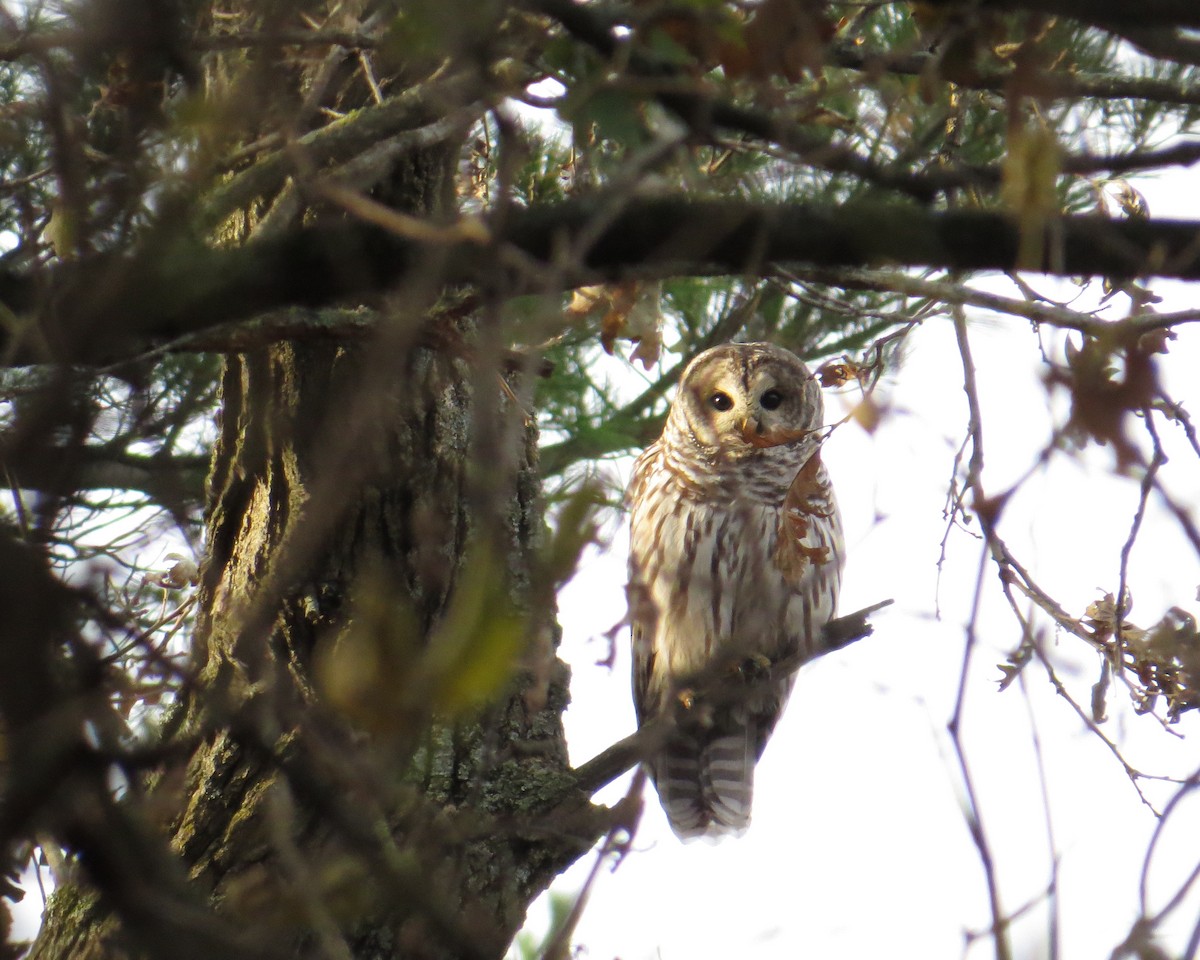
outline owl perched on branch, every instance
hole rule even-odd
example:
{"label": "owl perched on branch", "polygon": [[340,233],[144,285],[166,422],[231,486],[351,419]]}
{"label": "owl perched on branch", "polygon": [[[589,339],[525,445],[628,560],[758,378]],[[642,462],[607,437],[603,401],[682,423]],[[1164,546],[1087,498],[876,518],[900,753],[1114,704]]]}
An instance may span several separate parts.
{"label": "owl perched on branch", "polygon": [[[820,459],[824,407],[817,380],[794,354],[768,343],[726,344],[701,353],[685,369],[662,436],[639,456],[627,494],[631,520],[628,597],[633,636],[633,690],[639,725],[689,699],[689,681],[712,670],[764,667],[786,656],[815,656],[822,651],[821,629],[834,615],[843,557],[841,526],[827,472]],[[685,710],[663,749],[645,762],[673,830],[682,838],[742,831],[750,820],[754,769],[792,687],[792,675],[774,685],[747,685],[747,697]]]}

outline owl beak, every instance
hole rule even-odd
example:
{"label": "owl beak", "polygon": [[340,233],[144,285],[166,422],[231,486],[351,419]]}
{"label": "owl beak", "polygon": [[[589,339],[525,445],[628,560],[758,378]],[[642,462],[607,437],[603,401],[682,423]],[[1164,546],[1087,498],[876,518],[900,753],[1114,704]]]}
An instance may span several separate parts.
{"label": "owl beak", "polygon": [[809,435],[812,431],[804,429],[794,431],[780,430],[774,433],[765,432],[761,423],[753,418],[747,418],[741,422],[740,431],[743,438],[748,444],[760,449],[770,448],[795,442]]}
{"label": "owl beak", "polygon": [[780,441],[774,439],[764,433],[760,422],[752,418],[747,418],[741,422],[741,431],[743,439],[752,446],[759,448],[768,448],[778,445]]}

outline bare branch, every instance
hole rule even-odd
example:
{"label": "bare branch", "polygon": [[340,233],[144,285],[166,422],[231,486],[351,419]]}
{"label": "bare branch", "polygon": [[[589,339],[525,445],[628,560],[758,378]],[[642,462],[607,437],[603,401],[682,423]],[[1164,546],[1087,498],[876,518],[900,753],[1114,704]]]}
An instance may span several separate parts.
{"label": "bare branch", "polygon": [[[994,856],[983,823],[977,791],[962,737],[962,724],[969,673],[977,645],[977,628],[983,591],[982,584],[989,556],[984,551],[980,559],[969,619],[965,627],[964,651],[954,710],[947,726],[965,793],[962,812],[983,868],[992,919],[992,934],[996,960],[1011,960],[1012,954],[1008,929],[1009,919],[1003,910]],[[993,531],[994,515],[984,508],[985,498],[983,486],[984,450],[981,418],[975,367],[967,333],[965,317],[960,306],[953,310],[954,326],[963,368],[963,386],[967,397],[969,413],[968,429],[971,449],[967,471],[966,487],[970,490],[983,528],[990,541]]]}
{"label": "bare branch", "polygon": [[65,485],[67,490],[126,490],[144,493],[157,502],[177,506],[199,507],[203,501],[204,483],[210,458],[205,454],[157,456],[145,456],[99,446],[79,445],[69,448],[48,447],[33,454],[29,452],[5,465],[5,482],[19,489],[61,493]]}
{"label": "bare branch", "polygon": [[1041,301],[1011,297],[976,289],[965,284],[944,279],[927,279],[899,271],[846,269],[837,270],[807,269],[798,271],[788,279],[817,282],[850,289],[900,293],[906,296],[934,301],[949,305],[965,305],[1023,318],[1035,323],[1097,336],[1127,333],[1133,338],[1155,330],[1167,329],[1180,324],[1200,322],[1200,308],[1159,314],[1149,310],[1116,320],[1101,319],[1090,314]]}
{"label": "bare branch", "polygon": [[[665,713],[642,726],[639,730],[614,744],[574,770],[577,789],[592,794],[660,748],[677,724],[687,716],[688,709],[679,703],[674,713]],[[748,679],[730,675],[724,663],[717,664],[721,668],[703,673],[689,689],[693,693],[695,702],[722,703],[751,696],[755,689],[772,689],[782,679],[794,673],[813,658],[805,654],[795,654],[775,662],[763,675]],[[831,621],[822,629],[826,647],[822,655],[841,649],[858,640],[873,634],[873,625],[868,621],[871,615],[894,602],[888,599]]]}
{"label": "bare branch", "polygon": [[1190,0],[1145,0],[1135,5],[1122,0],[977,0],[969,3],[962,0],[932,0],[930,6],[942,8],[979,8],[998,11],[1026,10],[1064,16],[1105,28],[1116,29],[1132,29],[1140,27],[1200,27],[1200,9]]}

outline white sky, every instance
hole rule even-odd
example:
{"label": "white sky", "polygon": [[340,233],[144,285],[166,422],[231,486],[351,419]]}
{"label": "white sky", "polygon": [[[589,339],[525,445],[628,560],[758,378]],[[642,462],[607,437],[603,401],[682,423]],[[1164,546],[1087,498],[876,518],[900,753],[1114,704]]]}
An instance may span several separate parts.
{"label": "white sky", "polygon": [[[839,611],[850,612],[889,597],[897,604],[874,618],[876,634],[803,669],[790,704],[757,770],[754,824],[743,838],[683,845],[670,833],[651,787],[633,851],[614,873],[602,871],[573,942],[597,960],[891,956],[943,960],[965,955],[965,933],[991,924],[983,873],[962,813],[960,780],[945,727],[953,709],[982,545],[966,533],[954,533],[938,591],[937,573],[946,485],[967,421],[960,362],[949,320],[931,320],[912,337],[902,369],[882,390],[894,412],[871,437],[855,425],[841,427],[823,449],[842,508],[849,547]],[[1051,856],[1030,724],[1033,715],[1042,746],[1056,843],[1060,854],[1061,942],[1063,960],[1106,958],[1137,916],[1139,873],[1155,820],[1116,760],[1054,692],[1037,662],[1027,668],[1024,685],[997,692],[998,668],[1020,635],[988,566],[977,656],[967,685],[964,736],[1007,912],[1036,902],[1013,929],[1016,956],[1046,956]],[[1004,512],[999,531],[1044,588],[1075,615],[1118,583],[1119,555],[1138,501],[1137,479],[1111,479],[1112,452],[1091,446],[1080,463],[1061,455],[1031,478]],[[627,638],[622,632],[615,671],[594,665],[607,652],[602,633],[624,612],[624,527],[614,533],[607,553],[593,552],[560,597],[564,657],[574,666],[573,701],[566,718],[573,763],[582,762],[633,729]],[[1032,464],[1051,430],[1035,335],[1024,321],[968,311],[984,415],[987,491],[1002,491]],[[1200,561],[1153,500],[1131,563],[1132,622],[1148,628],[1173,604],[1199,614]],[[1142,772],[1188,776],[1197,764],[1200,729],[1193,714],[1166,733],[1155,718],[1133,716],[1121,685],[1112,685],[1105,731]],[[1150,879],[1151,907],[1161,906],[1200,857],[1200,799],[1173,816]],[[1161,368],[1172,396],[1200,416],[1200,330],[1183,326]],[[1172,492],[1200,512],[1200,463],[1175,430],[1161,430],[1171,461],[1162,474]],[[1059,674],[1085,708],[1100,665],[1080,640],[1060,637]],[[1200,196],[1179,189],[1194,175],[1143,185],[1153,215],[1200,218]],[[1167,945],[1179,952],[1197,918],[1195,896],[1165,928]],[[1195,287],[1158,281],[1164,311],[1195,307]],[[558,891],[579,890],[592,863],[590,855],[557,880]],[[1143,791],[1162,808],[1171,785],[1143,781]],[[540,934],[548,920],[544,900],[531,911],[530,930]],[[1035,278],[1039,291],[1071,296],[1068,284]],[[850,401],[827,395],[827,418],[838,419]],[[597,796],[610,804],[624,794],[628,776]],[[974,958],[992,954],[986,938],[969,950]],[[625,480],[631,457],[615,466]]]}

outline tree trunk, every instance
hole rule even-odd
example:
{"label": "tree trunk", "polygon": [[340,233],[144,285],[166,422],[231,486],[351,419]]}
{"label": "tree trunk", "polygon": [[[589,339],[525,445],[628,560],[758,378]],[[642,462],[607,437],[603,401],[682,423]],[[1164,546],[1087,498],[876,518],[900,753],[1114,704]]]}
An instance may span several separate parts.
{"label": "tree trunk", "polygon": [[[173,738],[193,748],[185,769],[163,774],[152,800],[183,803],[170,822],[171,846],[188,872],[188,889],[217,906],[210,941],[260,954],[422,957],[499,956],[518,927],[530,900],[591,842],[586,817],[571,828],[561,814],[571,787],[560,715],[567,698],[567,669],[555,655],[553,614],[530,578],[542,520],[536,490],[534,429],[510,422],[520,412],[502,404],[500,384],[445,353],[419,348],[384,350],[387,337],[370,347],[284,344],[227,361],[219,439],[214,453],[196,683]],[[510,680],[481,677],[483,706],[472,689],[457,695],[455,671],[478,657],[505,666],[487,637],[471,636],[511,603],[522,641],[519,672]],[[59,893],[34,958],[120,955],[84,934],[76,893]],[[169,918],[123,918],[123,932],[103,921],[103,942],[129,941],[159,956],[187,955]],[[504,448],[510,463],[493,465],[487,486],[473,482],[471,465],[479,445]],[[488,421],[507,429],[509,443],[497,446],[474,429]],[[104,907],[104,878],[92,875]],[[92,925],[107,912],[88,909]]]}
{"label": "tree trunk", "polygon": [[[534,897],[595,839],[597,823],[569,774],[561,719],[569,671],[557,657],[552,589],[536,571],[542,521],[536,465],[536,430],[520,408],[521,382],[502,383],[498,348],[473,319],[428,320],[439,294],[438,263],[429,263],[427,290],[405,290],[379,312],[380,335],[372,343],[290,342],[227,358],[220,423],[209,482],[206,555],[200,587],[194,670],[168,729],[168,749],[145,792],[138,773],[121,804],[102,798],[103,823],[124,822],[139,841],[122,847],[107,828],[74,831],[81,874],[60,886],[31,957],[41,960],[145,954],[164,957],[500,957]],[[434,216],[451,202],[457,145],[412,151],[395,165],[381,197],[392,207]]]}
{"label": "tree trunk", "polygon": [[[476,406],[499,403],[499,386],[477,397],[471,370],[462,362],[418,348],[381,361],[374,351],[281,345],[260,356],[230,360],[221,433],[214,461],[209,563],[200,633],[208,648],[200,688],[217,695],[197,704],[188,726],[212,728],[213,700],[238,721],[207,736],[188,766],[188,809],[173,838],[193,874],[223,902],[258,915],[263,903],[281,904],[298,881],[320,888],[321,872],[336,862],[332,885],[320,898],[351,897],[353,955],[498,955],[520,922],[527,903],[581,847],[559,840],[532,844],[506,818],[535,813],[563,796],[567,760],[559,714],[565,705],[567,671],[544,640],[553,626],[545,610],[530,610],[526,630],[534,657],[513,694],[479,712],[429,726],[429,691],[412,688],[417,675],[427,676],[436,652],[421,649],[453,605],[456,584],[473,579],[463,564],[479,563],[527,604],[533,543],[540,528],[532,431],[519,433],[498,502],[486,504],[469,480]],[[247,866],[270,847],[272,791],[285,787],[302,814],[291,819],[306,848],[305,876],[280,876],[277,864]],[[370,743],[359,743],[338,724],[318,724],[311,686],[316,661],[339,708],[375,735]],[[508,553],[491,552],[474,516],[492,511]],[[403,865],[371,849],[385,821]],[[396,383],[390,397],[368,386],[384,378]],[[445,644],[472,644],[470,637],[440,635]]]}

